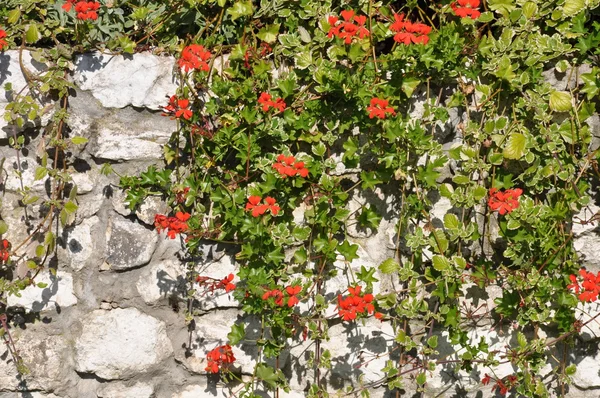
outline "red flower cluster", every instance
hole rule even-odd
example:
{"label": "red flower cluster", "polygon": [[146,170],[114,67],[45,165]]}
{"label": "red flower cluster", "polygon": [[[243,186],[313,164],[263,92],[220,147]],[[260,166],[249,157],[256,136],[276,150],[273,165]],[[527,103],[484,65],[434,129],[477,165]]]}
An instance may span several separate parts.
{"label": "red flower cluster", "polygon": [[180,118],[182,117],[187,120],[190,120],[193,114],[192,110],[188,109],[189,103],[189,99],[179,99],[174,95],[170,97],[168,106],[164,107],[165,113],[163,113],[163,116],[167,116],[174,113],[175,117],[172,117],[172,119],[176,118]]}
{"label": "red flower cluster", "polygon": [[[290,286],[285,287],[285,292],[288,296],[287,306],[290,308],[299,303],[299,300],[297,296],[302,290],[302,286]],[[281,290],[277,289],[273,289],[265,292],[262,297],[263,300],[267,300],[270,298],[275,298],[275,304],[279,306],[284,306],[284,294]]]}
{"label": "red flower cluster", "polygon": [[234,276],[233,274],[229,274],[228,276],[220,280],[209,277],[203,276],[197,276],[195,281],[212,293],[215,290],[220,289],[224,289],[227,293],[235,289],[236,285],[232,283]]}
{"label": "red flower cluster", "polygon": [[0,29],[0,51],[1,51],[6,47],[8,46],[8,42],[5,40],[3,40],[7,37],[7,33],[4,30]]}
{"label": "red flower cluster", "polygon": [[428,34],[431,32],[431,27],[421,23],[413,23],[409,21],[404,21],[404,14],[394,14],[395,22],[390,25],[390,30],[396,33],[394,40],[399,43],[402,43],[409,46],[411,43],[420,44],[427,44],[429,40]]}
{"label": "red flower cluster", "polygon": [[456,15],[462,18],[468,17],[472,19],[477,19],[481,14],[479,10],[477,10],[480,4],[480,0],[458,0],[458,5],[454,1],[451,6]]}
{"label": "red flower cluster", "polygon": [[519,207],[518,197],[524,192],[520,189],[508,189],[503,192],[497,191],[499,190],[495,188],[491,188],[489,192],[489,196],[488,205],[492,211],[498,210],[499,214],[504,215],[511,212],[515,209]]}
{"label": "red flower cluster", "polygon": [[72,9],[73,5],[75,5],[75,10],[77,14],[77,18],[83,20],[97,20],[98,16],[97,12],[100,7],[100,3],[96,1],[87,1],[67,0],[67,2],[61,7],[68,12]]}
{"label": "red flower cluster", "polygon": [[579,274],[583,279],[580,285],[575,274],[570,275],[569,278],[572,283],[567,286],[568,289],[573,289],[578,296],[579,300],[585,302],[592,302],[597,300],[600,293],[600,272],[596,275],[590,272],[588,272],[584,269],[580,269]]}
{"label": "red flower cluster", "polygon": [[8,261],[10,254],[10,244],[8,240],[4,239],[1,241],[0,248],[0,261],[5,263]]}
{"label": "red flower cluster", "polygon": [[394,109],[390,106],[388,106],[389,102],[390,101],[377,98],[372,98],[370,102],[370,106],[367,107],[367,111],[369,111],[369,116],[372,120],[372,118],[377,117],[381,119],[385,119],[388,113],[392,115],[396,115]]}
{"label": "red flower cluster", "polygon": [[[375,310],[373,303],[372,305],[373,298],[373,294],[365,294],[361,296],[361,286],[353,287],[349,287],[348,291],[350,295],[345,297],[338,295],[338,315],[345,321],[355,320],[359,314],[372,314]],[[376,316],[379,320],[383,317],[382,314],[377,313]]]}
{"label": "red flower cluster", "polygon": [[286,103],[282,98],[278,98],[273,102],[271,95],[265,92],[262,92],[257,102],[262,105],[262,110],[266,112],[272,107],[276,109],[280,112],[283,112],[286,108]]}
{"label": "red flower cluster", "polygon": [[181,57],[177,64],[187,72],[191,70],[199,69],[206,72],[210,70],[209,66],[207,62],[210,58],[213,55],[201,45],[196,44],[192,44],[187,46],[183,49]]}
{"label": "red flower cluster", "polygon": [[277,158],[277,162],[273,164],[273,168],[278,171],[283,178],[289,177],[293,177],[297,175],[305,178],[309,175],[309,170],[305,166],[305,162],[296,162],[295,157],[291,156],[286,157],[285,155],[281,154]]}
{"label": "red flower cluster", "polygon": [[280,207],[276,204],[276,200],[271,197],[266,197],[265,200],[266,203],[260,204],[261,200],[261,196],[251,196],[248,198],[248,202],[245,209],[247,211],[252,210],[252,216],[257,217],[264,214],[268,210],[275,216],[279,213]]}
{"label": "red flower cluster", "polygon": [[328,24],[331,26],[328,33],[328,38],[337,37],[344,40],[345,44],[350,44],[353,37],[357,36],[362,39],[371,35],[368,29],[364,27],[366,20],[366,16],[358,16],[353,14],[355,14],[353,10],[345,10],[340,13],[344,21],[340,21],[337,16],[328,16]]}
{"label": "red flower cluster", "polygon": [[221,370],[230,366],[236,360],[232,351],[232,347],[228,344],[221,346],[217,347],[209,352],[207,355],[208,364],[205,370],[210,373],[217,373]]}
{"label": "red flower cluster", "polygon": [[159,233],[163,230],[168,230],[167,234],[169,238],[174,239],[178,233],[182,233],[188,230],[187,220],[192,216],[189,213],[177,212],[175,217],[168,217],[164,215],[156,214],[155,217],[155,227]]}

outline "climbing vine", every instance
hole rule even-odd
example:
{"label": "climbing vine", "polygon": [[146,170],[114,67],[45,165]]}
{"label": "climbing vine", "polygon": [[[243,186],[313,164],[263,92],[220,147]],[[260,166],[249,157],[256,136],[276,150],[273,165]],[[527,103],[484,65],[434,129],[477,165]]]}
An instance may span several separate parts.
{"label": "climbing vine", "polygon": [[[164,115],[177,120],[177,129],[164,149],[164,169],[152,167],[137,176],[122,176],[120,181],[132,210],[153,194],[167,200],[172,213],[155,215],[155,227],[167,239],[181,239],[190,258],[197,258],[208,241],[226,245],[236,252],[237,272],[220,281],[190,270],[189,291],[206,295],[222,290],[234,297],[246,316],[260,324],[256,365],[252,374],[241,375],[232,347],[249,342],[244,321],[231,326],[228,342],[207,352],[206,373],[219,373],[223,380],[243,382],[232,390],[239,397],[256,397],[259,384],[273,391],[290,389],[284,372],[267,359],[276,360],[295,343],[306,344],[311,355],[305,366],[314,373],[307,395],[320,398],[329,394],[321,378],[330,368],[333,353],[322,348],[331,326],[340,322],[354,329],[366,322],[384,322],[392,329],[383,379],[358,385],[350,393],[368,394],[369,388],[384,385],[392,391],[413,380],[421,391],[439,365],[476,373],[480,383],[502,394],[547,397],[553,387],[563,393],[576,367],[562,359],[558,367],[552,350],[570,350],[582,328],[596,318],[577,319],[574,308],[598,299],[600,276],[583,269],[573,246],[573,224],[597,222],[573,217],[592,203],[598,182],[598,145],[587,122],[596,112],[600,85],[598,0],[560,0],[354,1],[348,2],[318,1],[183,0],[27,1],[10,0],[0,8],[0,51],[17,50],[27,85],[21,90],[3,87],[12,96],[3,116],[12,129],[7,142],[19,157],[31,128],[46,120],[35,179],[52,181],[48,197],[38,197],[23,183],[18,193],[25,215],[35,206],[44,214],[24,242],[0,242],[0,312],[5,316],[5,297],[31,285],[56,248],[54,226],[71,224],[77,209],[76,188],[69,175],[70,149],[87,141],[69,134],[70,73],[75,55],[93,50],[121,54],[145,51],[176,56],[177,93],[165,100]],[[359,245],[351,235],[379,233],[383,219],[393,222],[390,257],[374,268],[360,265]],[[484,339],[475,341],[469,335],[482,317],[491,317],[495,329],[510,328],[516,335],[515,344],[492,352]],[[465,301],[467,287],[501,289],[492,308],[477,308]],[[0,331],[14,356],[19,356],[4,317]],[[551,85],[543,76],[547,69],[566,76],[561,86]],[[46,68],[35,74],[22,62],[25,52]],[[440,353],[441,330],[455,352],[449,357]],[[510,363],[516,371],[508,375],[496,375],[495,368]],[[332,279],[348,281],[341,291],[328,292]],[[446,201],[449,210],[440,216],[433,211],[438,201]],[[12,272],[22,262],[31,269],[24,278]],[[551,378],[541,377],[544,366],[552,365]],[[2,237],[11,226],[0,221]],[[187,320],[196,315],[191,305]]]}

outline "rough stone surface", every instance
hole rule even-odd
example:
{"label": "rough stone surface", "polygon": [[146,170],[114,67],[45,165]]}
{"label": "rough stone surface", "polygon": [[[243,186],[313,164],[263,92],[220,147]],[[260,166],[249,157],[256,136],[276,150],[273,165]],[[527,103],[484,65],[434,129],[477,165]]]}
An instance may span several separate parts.
{"label": "rough stone surface", "polygon": [[83,328],[81,334],[75,342],[75,351],[76,371],[84,373],[92,373],[104,379],[115,379],[126,378],[149,371],[172,354],[173,348],[166,333],[165,324],[153,317],[144,314],[134,308],[110,310],[109,311],[97,310],[87,315],[82,321]]}
{"label": "rough stone surface", "polygon": [[126,384],[120,383],[109,384],[101,388],[97,393],[97,398],[150,398],[154,397],[154,390],[153,386],[139,382],[128,387]]}
{"label": "rough stone surface", "polygon": [[100,219],[94,215],[93,217],[86,219],[80,224],[66,230],[64,234],[64,242],[66,258],[67,262],[74,271],[79,271],[87,265],[91,265],[97,252],[99,243],[96,236],[101,236],[95,227],[100,227]]}
{"label": "rough stone surface", "polygon": [[90,90],[93,96],[107,108],[122,108],[129,105],[156,110],[160,110],[168,101],[168,97],[176,93],[177,87],[173,72],[176,60],[172,57],[158,57],[148,53],[141,53],[134,56],[110,55],[95,53],[79,56],[76,60],[76,70],[73,78],[75,83],[83,90]]}
{"label": "rough stone surface", "polygon": [[121,218],[113,218],[107,229],[106,234],[107,247],[106,250],[106,261],[112,270],[126,270],[148,264],[154,252],[158,238],[158,234],[154,231],[149,230],[141,225]]}
{"label": "rough stone surface", "polygon": [[186,270],[179,260],[174,259],[172,260],[166,260],[145,268],[136,284],[137,289],[140,295],[147,304],[155,304],[160,300],[168,296],[181,297],[185,297],[186,289]]}
{"label": "rough stone surface", "polygon": [[28,310],[38,312],[52,310],[57,310],[77,304],[77,298],[74,294],[73,287],[73,276],[69,273],[59,271],[54,275],[46,271],[39,274],[35,281],[36,283],[46,283],[46,287],[41,288],[36,285],[30,285],[24,290],[20,292],[21,297],[11,296],[8,299],[8,305],[23,307]]}

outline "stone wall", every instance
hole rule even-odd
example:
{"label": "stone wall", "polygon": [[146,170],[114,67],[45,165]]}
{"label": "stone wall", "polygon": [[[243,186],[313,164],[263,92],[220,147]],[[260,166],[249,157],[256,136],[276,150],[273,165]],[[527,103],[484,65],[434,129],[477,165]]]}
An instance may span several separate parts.
{"label": "stone wall", "polygon": [[[70,102],[69,134],[90,139],[74,156],[76,160],[69,171],[78,187],[78,209],[74,224],[60,232],[56,276],[45,270],[38,280],[49,284],[45,289],[29,286],[20,297],[4,297],[13,315],[12,335],[30,373],[20,378],[6,348],[0,346],[0,398],[29,397],[181,398],[235,396],[241,386],[223,386],[218,377],[205,375],[205,352],[226,342],[231,325],[242,319],[242,313],[228,294],[200,299],[197,303],[199,314],[188,326],[183,314],[187,301],[186,272],[190,263],[183,261],[181,243],[158,234],[153,227],[154,214],[168,211],[161,200],[149,200],[134,214],[126,208],[116,175],[105,176],[98,170],[108,162],[119,175],[137,175],[152,164],[161,165],[162,146],[176,128],[175,122],[161,115],[161,110],[177,87],[173,77],[174,59],[143,53],[130,56],[86,55],[74,61],[72,77],[77,88]],[[322,345],[333,353],[332,368],[322,379],[331,391],[369,383],[372,397],[397,397],[396,393],[379,386],[394,334],[388,324],[372,319],[351,329],[339,321],[330,324],[329,340]],[[358,272],[363,265],[375,267],[395,253],[394,211],[394,196],[378,190],[366,198],[356,191],[351,206],[369,201],[386,215],[376,232],[350,231],[351,241],[359,245],[360,258],[351,264]],[[600,396],[599,323],[592,323],[582,331],[581,346],[569,353],[570,362],[579,365],[567,397]],[[27,235],[24,210],[18,204],[17,156],[6,140],[12,129],[0,120],[0,155],[4,161],[2,217],[11,226],[7,239],[17,242]],[[485,369],[457,373],[450,367],[438,366],[426,389],[426,397],[494,396],[481,382]],[[279,358],[279,366],[287,374],[292,390],[289,394],[280,391],[278,397],[304,397],[308,381],[315,377],[305,365],[308,343],[294,345]],[[40,139],[39,130],[49,121],[46,115],[25,125],[28,150],[19,159],[24,181],[42,194],[46,189],[44,180],[33,181]],[[206,245],[204,258],[193,263],[205,275],[221,279],[236,269],[233,253],[226,246]],[[589,270],[600,271],[600,237],[597,225],[574,226],[575,244]],[[485,338],[492,350],[515,338],[512,326],[501,327],[489,319],[483,319],[471,328],[471,339]],[[17,91],[26,84],[15,52],[0,53],[0,84],[11,82]],[[493,307],[500,289],[482,291],[473,286],[466,291],[465,305]],[[256,347],[248,344],[233,348],[243,375],[251,373],[254,366]],[[332,298],[348,285],[341,274],[326,284],[327,298]],[[457,112],[441,130],[448,145],[453,141],[452,126],[460,123],[461,117]],[[442,329],[437,330],[442,355],[455,352]],[[442,198],[431,213],[441,220],[450,207]],[[379,274],[378,290],[391,288],[395,281]],[[514,373],[513,366],[503,365],[496,369],[496,378]],[[25,65],[32,70],[44,70],[25,53]],[[415,384],[407,377],[405,396],[414,396]],[[584,322],[597,308],[586,308],[582,315]],[[0,110],[11,99],[0,95]],[[415,116],[423,106],[419,99],[414,104]],[[552,84],[565,84],[551,75]],[[446,170],[442,178],[451,176],[451,170]],[[338,173],[353,173],[340,167]],[[600,136],[597,124],[594,135]]]}

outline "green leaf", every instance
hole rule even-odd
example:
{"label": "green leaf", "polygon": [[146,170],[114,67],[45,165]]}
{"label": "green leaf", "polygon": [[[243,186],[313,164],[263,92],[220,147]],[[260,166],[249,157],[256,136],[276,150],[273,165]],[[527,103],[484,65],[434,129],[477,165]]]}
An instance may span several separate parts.
{"label": "green leaf", "polygon": [[43,282],[39,282],[38,284],[37,282],[37,287],[40,288],[45,288],[49,285],[48,284]]}
{"label": "green leaf", "polygon": [[257,37],[261,39],[263,41],[269,43],[273,43],[277,40],[277,36],[279,32],[280,24],[270,24],[272,25],[268,25],[258,31],[260,32],[257,33]]}
{"label": "green leaf", "polygon": [[444,226],[449,229],[458,229],[461,225],[459,220],[457,216],[453,214],[449,213],[445,214],[443,219],[444,223]]}
{"label": "green leaf", "polygon": [[401,90],[410,98],[415,90],[421,82],[421,80],[417,79],[413,77],[414,78],[406,78],[402,80]]}
{"label": "green leaf", "polygon": [[67,201],[64,206],[65,211],[69,214],[73,214],[78,208],[78,207],[75,203],[71,201]]}
{"label": "green leaf", "polygon": [[88,142],[88,139],[84,137],[80,136],[76,136],[71,138],[71,142],[75,145],[80,145],[84,144]]}
{"label": "green leaf", "polygon": [[569,111],[572,107],[572,98],[570,93],[565,91],[555,91],[550,94],[549,105],[550,109],[554,111],[560,112],[564,112]]}
{"label": "green leaf", "polygon": [[7,20],[8,24],[14,24],[20,19],[21,13],[20,8],[17,7],[9,12]]}
{"label": "green leaf", "polygon": [[389,258],[380,264],[378,268],[380,272],[384,273],[385,274],[390,274],[398,272],[400,270],[400,266],[398,262],[391,258]]}
{"label": "green leaf", "polygon": [[28,28],[26,32],[25,39],[27,43],[36,43],[40,38],[40,36],[38,28],[36,24],[35,23],[31,23]]}
{"label": "green leaf", "polygon": [[126,36],[124,36],[119,38],[119,44],[122,49],[124,53],[133,54],[135,50],[136,46],[136,42]]}
{"label": "green leaf", "polygon": [[232,22],[239,18],[245,16],[251,16],[253,13],[253,8],[252,1],[236,1],[233,6],[227,9],[227,13],[231,15]]}
{"label": "green leaf", "polygon": [[48,171],[47,168],[43,167],[37,167],[34,174],[34,179],[35,181],[40,180],[44,178],[48,175]]}
{"label": "green leaf", "polygon": [[245,335],[245,331],[244,324],[233,324],[231,327],[231,331],[229,332],[227,336],[229,341],[231,345],[236,345],[238,344],[244,339]]}
{"label": "green leaf", "polygon": [[256,366],[256,376],[261,380],[266,383],[270,386],[274,388],[277,386],[277,381],[279,380],[279,376],[275,373],[274,369],[264,364],[261,363]]}
{"label": "green leaf", "polygon": [[526,138],[523,134],[517,133],[512,133],[509,137],[503,151],[503,156],[508,159],[513,159],[518,160],[524,155],[526,143]]}
{"label": "green leaf", "polygon": [[563,14],[566,16],[573,16],[585,9],[585,1],[583,0],[566,0],[563,6]]}
{"label": "green leaf", "polygon": [[433,335],[427,339],[427,342],[428,346],[434,349],[438,346],[438,337],[437,335]]}
{"label": "green leaf", "polygon": [[8,224],[2,220],[0,220],[0,236],[8,231]]}
{"label": "green leaf", "polygon": [[432,260],[433,266],[437,271],[444,271],[449,269],[451,264],[449,260],[445,257],[440,255],[434,255]]}
{"label": "green leaf", "polygon": [[571,364],[565,368],[565,374],[566,374],[570,376],[574,375],[576,372],[577,368],[575,364]]}
{"label": "green leaf", "polygon": [[343,255],[346,261],[351,261],[360,257],[357,255],[357,251],[359,247],[357,244],[350,244],[346,239],[342,244],[338,246],[338,249],[339,253]]}
{"label": "green leaf", "polygon": [[312,39],[310,33],[302,26],[298,26],[298,30],[300,35],[300,39],[304,42],[306,43],[310,43]]}
{"label": "green leaf", "polygon": [[416,380],[417,384],[422,385],[424,385],[425,384],[427,379],[426,374],[425,372],[424,372],[417,375]]}
{"label": "green leaf", "polygon": [[306,50],[296,54],[294,58],[295,60],[295,65],[297,68],[302,70],[307,68],[313,63],[312,54],[310,50]]}
{"label": "green leaf", "polygon": [[26,263],[27,267],[30,269],[37,269],[38,267],[38,266],[34,261],[30,260],[29,259]]}
{"label": "green leaf", "polygon": [[515,219],[510,219],[507,224],[506,228],[509,230],[514,230],[518,229],[521,225],[519,221]]}

